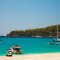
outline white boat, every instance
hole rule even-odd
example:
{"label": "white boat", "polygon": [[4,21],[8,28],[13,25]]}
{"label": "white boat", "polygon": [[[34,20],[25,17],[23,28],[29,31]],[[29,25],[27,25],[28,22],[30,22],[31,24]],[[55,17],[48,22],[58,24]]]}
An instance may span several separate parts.
{"label": "white boat", "polygon": [[11,50],[13,54],[22,54],[21,46],[16,45],[12,47]]}
{"label": "white boat", "polygon": [[58,24],[57,27],[57,37],[56,42],[60,42],[60,40],[58,34]]}
{"label": "white boat", "polygon": [[12,56],[12,51],[10,50],[9,49],[6,56]]}
{"label": "white boat", "polygon": [[48,43],[51,45],[60,45],[60,40],[58,34],[58,24],[57,26],[57,37],[54,41],[53,39],[53,42]]}

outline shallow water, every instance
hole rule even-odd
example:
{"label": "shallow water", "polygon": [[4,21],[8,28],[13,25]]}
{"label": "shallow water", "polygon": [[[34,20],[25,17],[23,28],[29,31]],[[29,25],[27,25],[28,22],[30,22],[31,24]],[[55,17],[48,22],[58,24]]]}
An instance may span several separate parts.
{"label": "shallow water", "polygon": [[60,52],[60,46],[56,45],[50,45],[47,43],[52,42],[53,39],[54,41],[54,38],[2,38],[0,39],[4,42],[0,43],[0,55],[6,55],[7,50],[11,48],[9,47],[12,47],[14,45],[20,45],[22,47],[23,53],[24,54],[32,54],[39,53],[37,54],[42,53],[47,53]]}

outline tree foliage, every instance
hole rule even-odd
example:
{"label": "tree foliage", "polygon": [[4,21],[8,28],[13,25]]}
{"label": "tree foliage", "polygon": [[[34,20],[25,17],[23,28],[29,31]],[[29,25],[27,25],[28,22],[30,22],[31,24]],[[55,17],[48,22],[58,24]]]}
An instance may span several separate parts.
{"label": "tree foliage", "polygon": [[[47,37],[51,36],[56,37],[57,33],[57,25],[51,25],[53,26],[49,26],[45,28],[39,28],[35,29],[23,30],[18,30],[12,31],[8,34],[6,35],[9,37],[34,37],[38,36]],[[58,25],[58,30],[60,33],[60,25]]]}

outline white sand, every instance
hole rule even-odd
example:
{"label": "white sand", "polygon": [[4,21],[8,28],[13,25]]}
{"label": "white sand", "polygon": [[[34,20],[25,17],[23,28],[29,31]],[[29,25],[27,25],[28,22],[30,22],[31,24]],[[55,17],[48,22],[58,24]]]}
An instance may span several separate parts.
{"label": "white sand", "polygon": [[24,55],[12,56],[12,57],[0,56],[0,60],[60,60],[60,53],[50,53],[48,54],[36,54]]}

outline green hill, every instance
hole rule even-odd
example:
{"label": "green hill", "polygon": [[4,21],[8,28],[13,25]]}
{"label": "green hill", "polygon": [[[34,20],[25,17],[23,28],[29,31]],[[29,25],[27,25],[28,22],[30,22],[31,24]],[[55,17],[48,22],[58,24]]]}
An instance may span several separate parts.
{"label": "green hill", "polygon": [[[8,35],[7,33],[7,37],[56,37],[57,33],[57,25],[51,25],[53,26],[49,26],[45,28],[41,28],[33,29],[23,30],[19,30],[11,31]],[[60,24],[58,26],[58,30],[59,32],[58,32],[60,36]]]}

